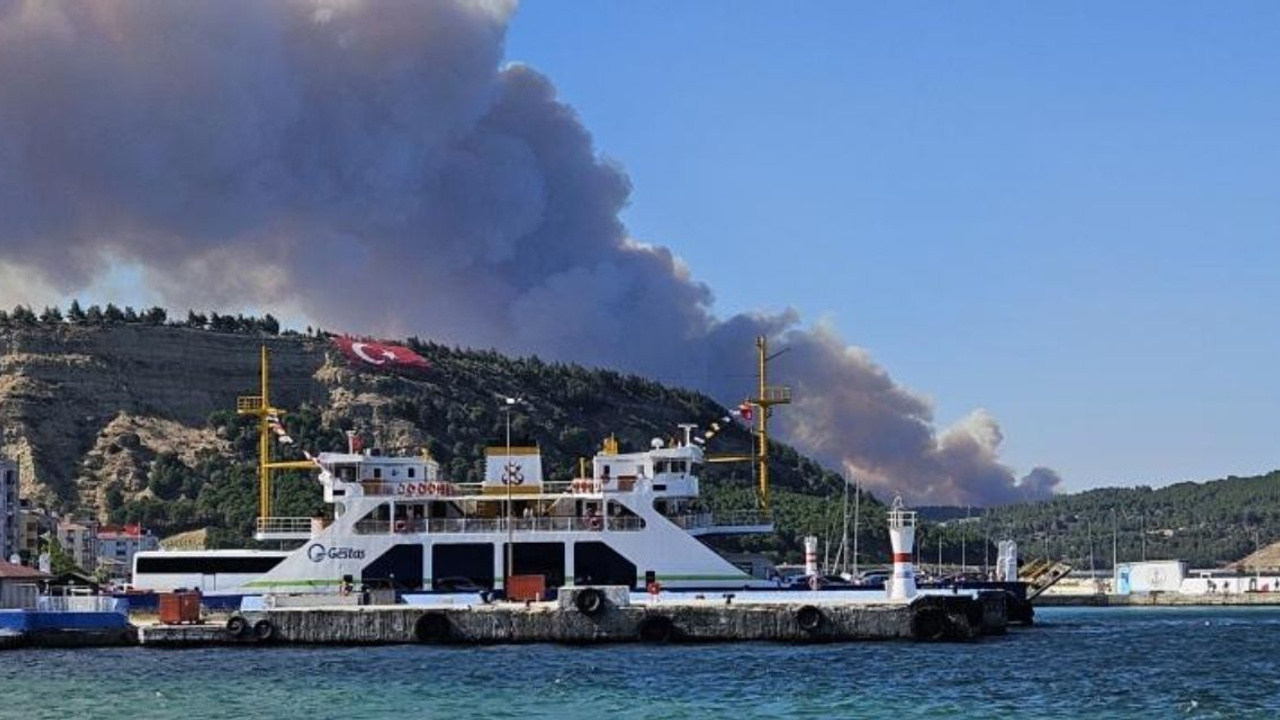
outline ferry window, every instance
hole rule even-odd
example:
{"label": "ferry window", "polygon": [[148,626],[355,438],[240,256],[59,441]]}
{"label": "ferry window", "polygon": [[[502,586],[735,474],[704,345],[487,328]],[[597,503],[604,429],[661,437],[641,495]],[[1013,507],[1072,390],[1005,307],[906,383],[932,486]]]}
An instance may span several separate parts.
{"label": "ferry window", "polygon": [[458,586],[464,584],[493,588],[495,575],[494,547],[489,543],[461,543],[459,544],[435,544],[431,547],[433,572],[432,585],[434,590],[454,590]]}
{"label": "ferry window", "polygon": [[398,469],[393,468],[391,471],[391,476],[394,477],[398,477]]}
{"label": "ferry window", "polygon": [[410,466],[407,470],[407,475],[409,479],[415,478],[415,468],[411,467]]}
{"label": "ferry window", "polygon": [[634,588],[637,578],[637,570],[636,565],[604,543],[600,542],[580,542],[574,544],[574,556],[575,584],[593,584],[622,585]]}
{"label": "ferry window", "polygon": [[356,479],[356,468],[351,465],[344,465],[336,467],[336,472],[339,479],[346,482],[354,482]]}
{"label": "ferry window", "polygon": [[[564,543],[537,543],[523,542],[514,544],[514,552],[511,562],[515,575],[532,574],[543,575],[548,587],[558,587],[564,585],[565,577],[565,552]],[[509,546],[504,545],[504,566],[506,563],[506,556]]]}
{"label": "ferry window", "polygon": [[223,556],[150,557],[136,557],[135,573],[161,573],[168,574],[191,573],[211,574],[216,573],[262,573],[271,570],[283,560],[284,556]]}
{"label": "ferry window", "polygon": [[382,472],[381,468],[373,468],[373,479],[382,479]]}

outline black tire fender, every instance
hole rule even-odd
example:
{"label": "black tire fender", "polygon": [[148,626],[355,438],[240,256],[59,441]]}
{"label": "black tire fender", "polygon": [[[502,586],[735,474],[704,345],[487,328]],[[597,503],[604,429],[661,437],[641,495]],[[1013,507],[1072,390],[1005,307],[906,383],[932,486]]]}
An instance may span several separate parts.
{"label": "black tire fender", "polygon": [[579,591],[574,599],[574,604],[578,611],[586,615],[596,615],[604,609],[605,603],[605,599],[603,593],[599,590],[595,588],[586,588]]}
{"label": "black tire fender", "polygon": [[268,642],[276,638],[276,628],[270,620],[262,619],[254,623],[253,628],[254,637],[261,642]]}
{"label": "black tire fender", "polygon": [[452,627],[447,615],[441,612],[428,612],[419,617],[415,624],[414,635],[419,642],[426,643],[437,643],[449,641],[452,633]]}
{"label": "black tire fender", "polygon": [[249,624],[243,616],[238,615],[234,615],[227,620],[226,625],[226,631],[229,636],[237,638],[243,637],[249,630]]}
{"label": "black tire fender", "polygon": [[914,638],[924,641],[933,642],[941,640],[946,636],[949,623],[945,612],[942,608],[931,606],[927,606],[916,609],[911,619],[911,631]]}
{"label": "black tire fender", "polygon": [[824,617],[820,609],[813,605],[804,605],[796,611],[796,620],[801,630],[810,633],[817,631],[821,627]]}
{"label": "black tire fender", "polygon": [[637,636],[640,641],[645,643],[660,644],[667,643],[676,637],[676,630],[674,624],[670,618],[664,615],[648,615],[640,621],[637,630]]}

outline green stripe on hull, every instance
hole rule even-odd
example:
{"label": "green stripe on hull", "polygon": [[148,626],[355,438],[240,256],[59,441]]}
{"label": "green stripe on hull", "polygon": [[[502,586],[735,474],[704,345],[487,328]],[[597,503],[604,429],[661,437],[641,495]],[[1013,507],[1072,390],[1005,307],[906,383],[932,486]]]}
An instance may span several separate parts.
{"label": "green stripe on hull", "polygon": [[250,588],[300,587],[306,588],[323,587],[329,587],[340,585],[342,581],[339,579],[314,579],[312,580],[254,581],[245,584],[241,587]]}

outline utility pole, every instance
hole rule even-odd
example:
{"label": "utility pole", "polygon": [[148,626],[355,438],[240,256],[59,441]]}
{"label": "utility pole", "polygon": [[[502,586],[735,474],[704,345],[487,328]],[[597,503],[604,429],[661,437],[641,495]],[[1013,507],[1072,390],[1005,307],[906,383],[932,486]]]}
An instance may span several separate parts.
{"label": "utility pole", "polygon": [[1090,571],[1091,577],[1095,577],[1094,547],[1092,537],[1092,525],[1091,518],[1087,518],[1087,534],[1089,546],[1089,553]]}
{"label": "utility pole", "polygon": [[1141,516],[1142,548],[1142,558],[1143,562],[1147,562],[1147,537],[1145,515],[1145,509],[1144,509]]}
{"label": "utility pole", "polygon": [[990,516],[989,509],[984,508],[983,517],[983,530],[984,568],[984,575],[987,579],[991,578],[989,566],[989,552],[990,542],[989,533],[990,529],[989,520]]}
{"label": "utility pole", "polygon": [[1112,564],[1113,576],[1118,568],[1118,525],[1117,514],[1115,508],[1112,508],[1113,532],[1113,543]]}

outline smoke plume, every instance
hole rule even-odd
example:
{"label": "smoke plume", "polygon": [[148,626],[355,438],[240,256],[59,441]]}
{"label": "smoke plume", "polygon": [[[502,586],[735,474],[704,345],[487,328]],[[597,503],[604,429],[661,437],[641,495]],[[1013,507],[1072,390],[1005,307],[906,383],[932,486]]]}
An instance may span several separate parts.
{"label": "smoke plume", "polygon": [[614,367],[700,386],[729,404],[743,399],[748,380],[723,368],[750,369],[753,337],[762,333],[790,347],[783,379],[795,385],[797,403],[777,416],[784,436],[806,452],[856,472],[875,488],[929,503],[993,503],[1048,495],[1059,481],[1048,469],[1019,480],[999,460],[1000,427],[982,411],[944,432],[935,431],[929,405],[828,330],[803,328],[793,312],[715,318],[711,294],[668,249],[632,240],[618,217],[631,192],[627,175],[598,155],[589,134],[546,77],[523,65],[503,65],[505,29],[515,8],[511,2],[309,0],[172,2],[167,0],[101,0],[91,3],[0,0],[0,277],[19,277],[68,296],[99,279],[112,262],[142,267],[148,290],[175,307],[261,308],[307,316],[329,329],[390,335],[419,334],[449,342]]}

